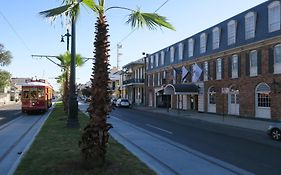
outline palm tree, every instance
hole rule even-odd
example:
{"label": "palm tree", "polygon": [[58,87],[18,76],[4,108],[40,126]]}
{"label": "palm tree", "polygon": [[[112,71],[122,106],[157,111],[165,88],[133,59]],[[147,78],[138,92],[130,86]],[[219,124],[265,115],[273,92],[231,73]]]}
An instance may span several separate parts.
{"label": "palm tree", "polygon": [[[68,51],[64,54],[62,54],[57,57],[56,58],[60,61],[60,65],[63,69],[63,72],[61,76],[60,77],[60,81],[58,82],[61,82],[63,87],[63,99],[64,109],[66,113],[68,112],[68,108],[69,90],[69,72],[71,64],[71,55]],[[81,55],[80,54],[76,54],[75,60],[76,64],[76,66],[80,67],[81,66],[85,63],[84,62]]]}
{"label": "palm tree", "polygon": [[106,9],[105,6],[105,0],[100,0],[96,1],[92,0],[84,0],[80,1],[71,1],[70,4],[51,10],[43,12],[46,16],[57,16],[59,11],[60,14],[71,11],[72,8],[77,10],[77,4],[84,3],[95,12],[97,16],[95,30],[96,28],[94,47],[95,47],[94,56],[95,61],[93,65],[91,83],[92,81],[91,92],[91,101],[88,110],[90,118],[89,122],[84,129],[79,144],[84,160],[91,165],[103,165],[105,161],[106,150],[109,136],[108,132],[112,126],[111,124],[107,123],[107,116],[111,110],[110,99],[110,95],[108,90],[109,72],[109,47],[110,45],[108,39],[108,26],[106,18],[106,12],[111,9],[120,9],[129,11],[127,23],[131,24],[132,28],[138,28],[146,26],[150,29],[155,29],[158,27],[165,27],[174,30],[171,24],[167,22],[166,18],[155,13],[142,13],[139,9],[135,10],[123,7],[112,6]]}

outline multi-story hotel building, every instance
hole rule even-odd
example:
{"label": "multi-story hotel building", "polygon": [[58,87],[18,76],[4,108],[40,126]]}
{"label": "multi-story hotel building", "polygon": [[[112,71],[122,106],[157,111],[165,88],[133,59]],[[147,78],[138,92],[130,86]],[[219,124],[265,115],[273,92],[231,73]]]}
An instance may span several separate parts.
{"label": "multi-story hotel building", "polygon": [[203,112],[272,119],[281,119],[281,26],[280,21],[281,15],[280,4],[280,0],[269,0],[257,6],[247,10],[222,22],[185,39],[147,56],[146,61],[146,105],[153,107],[165,107],[186,110],[195,110]]}

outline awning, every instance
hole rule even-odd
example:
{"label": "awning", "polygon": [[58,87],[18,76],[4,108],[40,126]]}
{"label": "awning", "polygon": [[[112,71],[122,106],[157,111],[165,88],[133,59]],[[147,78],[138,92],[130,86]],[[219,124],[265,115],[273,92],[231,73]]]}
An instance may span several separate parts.
{"label": "awning", "polygon": [[165,86],[164,90],[164,94],[167,95],[177,95],[194,94],[198,94],[199,90],[199,86],[198,86],[194,84],[169,84]]}

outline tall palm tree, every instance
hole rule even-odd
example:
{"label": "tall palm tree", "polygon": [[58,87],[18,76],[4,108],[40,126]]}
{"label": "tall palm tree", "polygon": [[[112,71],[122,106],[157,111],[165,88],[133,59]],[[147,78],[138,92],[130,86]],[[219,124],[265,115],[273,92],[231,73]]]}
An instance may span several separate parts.
{"label": "tall palm tree", "polygon": [[73,7],[77,9],[77,4],[84,3],[95,12],[97,16],[95,28],[96,29],[94,47],[95,47],[94,54],[95,61],[93,65],[91,83],[92,81],[91,94],[91,101],[88,110],[90,117],[89,123],[86,126],[83,131],[81,139],[79,143],[84,160],[89,163],[95,165],[102,165],[105,161],[106,150],[109,136],[108,132],[112,125],[107,122],[107,116],[111,110],[109,89],[108,85],[109,77],[109,53],[108,28],[109,26],[106,19],[106,12],[111,9],[120,9],[129,11],[127,23],[130,24],[134,28],[138,28],[146,26],[150,29],[155,29],[158,27],[165,27],[174,30],[171,24],[167,22],[166,18],[155,13],[142,13],[139,9],[135,10],[124,7],[113,6],[113,7],[106,8],[105,4],[105,0],[81,0],[79,1],[73,1],[69,4],[55,9],[51,11],[46,11],[43,13],[47,16],[55,16],[62,13],[70,11]]}
{"label": "tall palm tree", "polygon": [[[71,64],[71,55],[68,51],[64,54],[62,54],[57,57],[56,58],[60,61],[60,65],[63,69],[62,75],[59,77],[61,78],[60,81],[62,83],[63,89],[63,99],[64,109],[66,113],[68,112],[68,108],[69,92],[69,72]],[[79,67],[83,65],[84,63],[84,62],[81,55],[80,54],[76,54],[75,59],[76,66]]]}

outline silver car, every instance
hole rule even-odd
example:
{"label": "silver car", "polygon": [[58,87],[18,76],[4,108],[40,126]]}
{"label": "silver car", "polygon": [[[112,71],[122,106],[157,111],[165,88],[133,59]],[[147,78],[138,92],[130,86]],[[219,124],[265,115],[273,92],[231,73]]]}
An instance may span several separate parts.
{"label": "silver car", "polygon": [[267,130],[267,134],[271,136],[272,138],[272,139],[276,140],[280,140],[281,138],[281,123],[276,123],[271,125],[270,125]]}

